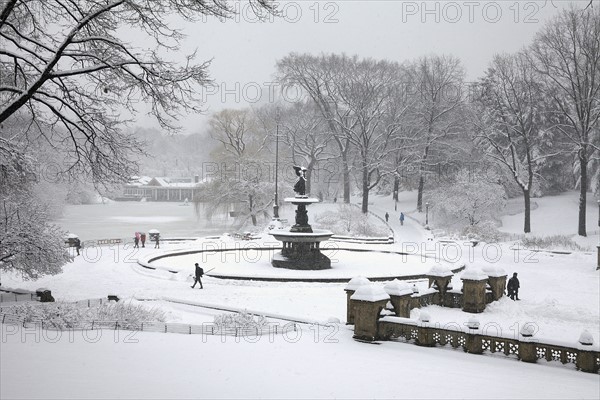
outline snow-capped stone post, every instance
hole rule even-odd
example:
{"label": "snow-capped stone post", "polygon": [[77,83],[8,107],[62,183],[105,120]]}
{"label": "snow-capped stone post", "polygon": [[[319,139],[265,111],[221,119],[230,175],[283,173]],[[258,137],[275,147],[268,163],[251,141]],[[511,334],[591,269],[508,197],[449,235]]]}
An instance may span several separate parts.
{"label": "snow-capped stone post", "polygon": [[597,352],[591,350],[594,343],[594,340],[592,335],[589,331],[585,330],[581,333],[579,340],[579,344],[578,348],[579,350],[576,361],[576,367],[580,370],[586,372],[590,372],[594,373],[598,372],[598,365],[596,362]]}
{"label": "snow-capped stone post", "polygon": [[488,277],[488,283],[490,286],[492,292],[493,302],[498,300],[504,295],[507,279],[507,274],[503,269],[494,267],[484,268],[483,271]]}
{"label": "snow-capped stone post", "polygon": [[478,333],[480,322],[474,317],[470,317],[466,324],[468,329],[465,346],[465,350],[469,353],[474,354],[482,354],[483,352],[482,341],[481,337]]}
{"label": "snow-capped stone post", "polygon": [[390,297],[390,301],[394,308],[394,312],[396,316],[406,318],[410,318],[411,300],[413,292],[411,288],[407,283],[398,281],[399,280],[395,279],[393,281],[385,285],[384,289]]}
{"label": "snow-capped stone post", "polygon": [[467,312],[478,313],[483,312],[486,306],[486,287],[488,276],[479,270],[475,269],[468,269],[462,274],[461,279],[463,283],[463,311]]}
{"label": "snow-capped stone post", "polygon": [[439,296],[438,305],[444,306],[447,288],[454,274],[448,268],[444,267],[439,264],[435,264],[426,275],[429,280],[429,287],[435,284],[435,286],[439,292]]}
{"label": "snow-capped stone post", "polygon": [[537,339],[533,339],[533,337],[535,330],[534,326],[531,324],[525,324],[520,331],[521,339],[519,343],[518,354],[519,360],[530,363],[537,363]]}
{"label": "snow-capped stone post", "polygon": [[354,324],[354,314],[353,305],[351,301],[351,297],[360,286],[372,283],[366,278],[362,276],[358,276],[351,279],[346,286],[344,290],[346,291],[347,297],[347,316],[346,323],[347,325]]}
{"label": "snow-capped stone post", "polygon": [[378,338],[378,321],[380,316],[380,312],[384,309],[390,297],[381,286],[373,284],[359,286],[350,299],[353,304],[354,318],[354,338],[365,340],[372,341]]}
{"label": "snow-capped stone post", "polygon": [[433,335],[432,328],[429,327],[430,315],[424,311],[420,311],[419,321],[420,323],[417,330],[417,335],[416,344],[420,346],[431,347],[435,346],[435,341]]}

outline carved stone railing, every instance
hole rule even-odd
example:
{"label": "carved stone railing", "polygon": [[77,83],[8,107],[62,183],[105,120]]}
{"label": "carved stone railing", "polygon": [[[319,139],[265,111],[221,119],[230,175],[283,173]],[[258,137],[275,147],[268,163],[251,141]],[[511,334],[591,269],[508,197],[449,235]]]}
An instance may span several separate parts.
{"label": "carved stone railing", "polygon": [[533,363],[542,358],[548,361],[557,361],[563,364],[573,363],[577,369],[585,372],[598,373],[600,365],[600,352],[597,347],[580,343],[574,346],[544,343],[522,334],[517,338],[513,338],[481,334],[478,330],[454,324],[445,328],[433,324],[397,317],[386,316],[378,320],[378,339],[385,340],[402,339],[407,342],[414,341],[416,345],[431,347],[449,345],[454,348],[461,348],[466,352],[474,354],[482,354],[483,352],[502,353],[507,356],[514,355],[521,361]]}
{"label": "carved stone railing", "polygon": [[370,283],[367,279],[358,277],[353,279],[346,288],[347,298],[347,324],[354,324],[354,338],[368,341],[397,339],[402,338],[406,341],[412,341],[421,346],[449,345],[473,354],[481,354],[486,351],[493,353],[501,352],[508,356],[514,355],[524,362],[534,363],[539,359],[550,361],[558,361],[564,364],[573,363],[578,370],[595,373],[599,371],[600,359],[600,351],[593,343],[593,336],[586,331],[582,334],[577,345],[553,343],[544,343],[532,338],[534,333],[524,327],[517,337],[495,336],[479,331],[479,323],[473,316],[464,326],[454,323],[442,327],[430,323],[428,313],[422,310],[419,321],[409,319],[411,310],[433,305],[457,308],[473,313],[482,312],[487,304],[503,297],[506,278],[504,271],[494,268],[488,269],[485,274],[478,271],[471,271],[462,275],[463,290],[452,290],[449,286],[450,280],[446,271],[436,268],[431,270],[429,288],[420,294],[415,284],[412,289],[405,283],[393,281],[383,287]]}

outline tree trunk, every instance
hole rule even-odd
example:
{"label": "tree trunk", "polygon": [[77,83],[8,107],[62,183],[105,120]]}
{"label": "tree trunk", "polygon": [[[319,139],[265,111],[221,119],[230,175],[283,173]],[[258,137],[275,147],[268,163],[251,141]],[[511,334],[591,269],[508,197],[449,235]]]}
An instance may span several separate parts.
{"label": "tree trunk", "polygon": [[[424,177],[424,164],[428,157],[429,145],[427,145],[424,150],[424,154],[422,159],[421,159],[419,171],[420,174],[418,190],[417,209],[421,214],[423,206],[423,195],[425,178]],[[430,135],[432,130],[430,126]]]}
{"label": "tree trunk", "polygon": [[362,208],[361,206],[362,213],[367,214],[368,212],[368,207],[369,189],[368,170],[367,166],[363,165],[362,170],[363,168],[362,175]]}
{"label": "tree trunk", "polygon": [[348,164],[348,162],[345,153],[342,157],[342,164],[343,186],[343,195],[344,203],[350,204],[350,174]]}
{"label": "tree trunk", "polygon": [[249,200],[249,209],[253,226],[255,226],[257,225],[257,221],[255,213],[253,211],[253,197],[250,193],[248,196]]}
{"label": "tree trunk", "polygon": [[398,175],[394,176],[393,191],[393,200],[397,201],[398,199],[399,184],[400,180],[398,176],[396,176]]}
{"label": "tree trunk", "polygon": [[312,167],[308,168],[307,168],[305,176],[306,180],[306,184],[305,191],[306,195],[310,195],[311,191],[311,183],[312,171]]}
{"label": "tree trunk", "polygon": [[528,190],[523,190],[524,199],[525,207],[524,231],[524,233],[529,233],[531,232],[530,221],[530,214],[531,210],[530,199],[530,191]]}
{"label": "tree trunk", "polygon": [[417,204],[417,208],[418,212],[422,212],[423,195],[424,183],[424,175],[423,177],[422,173],[419,179],[418,193]]}
{"label": "tree trunk", "polygon": [[580,172],[581,170],[580,181],[580,192],[579,207],[578,230],[578,234],[581,236],[587,236],[586,229],[586,214],[587,192],[587,149],[583,148],[579,151]]}

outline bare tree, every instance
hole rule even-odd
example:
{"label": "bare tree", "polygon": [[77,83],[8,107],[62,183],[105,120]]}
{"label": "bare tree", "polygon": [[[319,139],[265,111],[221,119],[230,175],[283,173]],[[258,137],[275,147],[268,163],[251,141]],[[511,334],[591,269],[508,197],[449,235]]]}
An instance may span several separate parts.
{"label": "bare tree", "polygon": [[[172,15],[184,21],[195,21],[204,16],[228,17],[234,13],[234,5],[226,0],[167,0],[163,1],[137,0],[5,0],[0,3],[0,138],[0,162],[2,169],[2,185],[0,270],[21,270],[25,276],[33,278],[43,274],[59,272],[66,259],[62,233],[49,223],[50,215],[34,191],[38,169],[31,168],[37,161],[30,150],[43,141],[58,163],[64,163],[60,172],[80,181],[91,179],[96,185],[105,186],[127,180],[137,169],[136,158],[142,151],[142,143],[123,130],[130,114],[136,114],[140,102],[149,103],[150,111],[164,130],[177,131],[176,119],[181,113],[198,111],[200,106],[196,92],[210,81],[207,74],[208,62],[194,63],[195,53],[186,56],[182,66],[161,56],[168,51],[177,51],[184,36],[180,30],[169,25]],[[137,29],[148,49],[140,49],[122,39],[127,29]],[[249,0],[258,14],[274,10],[270,0]],[[22,183],[20,176],[21,171],[28,171],[28,179]]]}
{"label": "bare tree", "polygon": [[63,240],[63,234],[58,227],[49,222],[52,215],[49,204],[41,202],[35,194],[36,169],[34,160],[26,155],[21,147],[0,136],[0,196],[1,200],[0,207],[0,271],[5,272],[14,271],[19,272],[24,279],[35,279],[42,275],[59,273],[63,265],[71,259],[64,247]]}
{"label": "bare tree", "polygon": [[530,54],[538,72],[544,77],[545,91],[552,99],[562,118],[565,122],[556,126],[558,130],[571,144],[571,148],[577,159],[576,168],[578,172],[580,193],[578,223],[578,234],[586,237],[586,211],[588,183],[588,164],[595,152],[599,151],[598,143],[600,111],[600,10],[594,8],[584,13],[572,6],[569,10],[564,11],[546,25],[538,35],[530,50]]}
{"label": "bare tree", "polygon": [[300,102],[294,103],[283,110],[279,128],[285,143],[289,148],[291,160],[295,165],[301,165],[306,167],[306,193],[311,193],[311,185],[314,170],[319,163],[332,159],[334,156],[329,151],[329,145],[333,138],[329,129],[321,114],[312,101],[308,102]]}
{"label": "bare tree", "polygon": [[[131,154],[140,152],[140,143],[122,132],[121,125],[126,121],[121,109],[135,115],[140,101],[150,103],[151,113],[164,129],[177,130],[176,117],[182,112],[197,112],[200,104],[196,94],[200,86],[208,84],[208,62],[194,64],[195,53],[188,55],[183,66],[161,57],[163,51],[177,51],[184,36],[180,30],[169,26],[169,16],[175,15],[184,20],[193,22],[204,16],[229,17],[233,12],[233,6],[225,0],[169,0],[158,2],[147,0],[68,0],[6,0],[0,6],[0,124],[20,115],[37,127],[46,140],[67,157],[66,171],[76,176],[84,172],[98,182],[123,181],[135,170],[135,163],[131,161]],[[137,49],[123,40],[122,27],[136,28],[143,34],[148,50]],[[273,10],[269,0],[254,0],[257,12]],[[22,135],[31,134],[32,130],[26,129]]]}
{"label": "bare tree", "polygon": [[207,195],[195,202],[197,211],[201,201],[209,202],[206,210],[209,214],[221,207],[233,204],[246,204],[242,210],[238,210],[242,216],[251,218],[253,225],[257,225],[257,215],[267,215],[267,208],[273,202],[269,195],[272,191],[261,155],[265,149],[268,136],[260,127],[252,111],[248,109],[240,110],[233,110],[227,109],[213,115],[210,121],[211,128],[210,134],[213,139],[221,144],[220,149],[213,153],[213,159],[221,163],[221,175],[215,178],[207,188]]}
{"label": "bare tree", "polygon": [[347,56],[328,55],[314,56],[307,54],[301,54],[292,53],[277,62],[278,76],[286,89],[290,87],[299,88],[312,99],[317,106],[325,120],[338,149],[341,162],[341,172],[343,183],[343,198],[345,203],[350,203],[350,164],[349,160],[350,140],[342,131],[339,124],[334,122],[336,103],[338,99],[331,83]]}
{"label": "bare tree", "polygon": [[512,55],[495,56],[485,76],[480,82],[481,96],[475,99],[475,118],[477,129],[476,140],[487,155],[508,170],[523,193],[525,211],[524,220],[524,233],[531,232],[530,213],[531,209],[530,198],[534,179],[538,174],[538,168],[541,162],[551,155],[545,145],[548,133],[543,132],[549,128],[549,108],[541,87],[540,78],[530,61],[523,52]]}
{"label": "bare tree", "polygon": [[226,109],[213,115],[210,120],[210,135],[212,139],[220,143],[224,152],[229,155],[230,160],[238,162],[245,157],[255,157],[264,147],[267,137],[266,135],[258,136],[259,126],[250,109],[235,110],[231,109]]}
{"label": "bare tree", "polygon": [[362,191],[362,213],[368,213],[369,191],[377,186],[382,177],[392,172],[385,167],[389,155],[395,151],[394,140],[401,128],[407,105],[403,102],[404,74],[399,65],[385,61],[363,60],[354,57],[341,60],[336,78],[330,83],[335,87],[336,101],[334,120],[353,146],[358,155],[357,163],[361,173],[360,184]]}
{"label": "bare tree", "polygon": [[423,196],[425,185],[425,175],[432,151],[436,145],[441,144],[452,135],[456,133],[462,122],[459,117],[464,101],[462,90],[463,86],[464,70],[459,59],[449,56],[439,56],[435,55],[421,58],[413,64],[409,70],[410,76],[408,84],[415,99],[410,113],[414,116],[416,125],[420,128],[421,153],[419,165],[419,180],[417,204],[418,211],[422,212]]}

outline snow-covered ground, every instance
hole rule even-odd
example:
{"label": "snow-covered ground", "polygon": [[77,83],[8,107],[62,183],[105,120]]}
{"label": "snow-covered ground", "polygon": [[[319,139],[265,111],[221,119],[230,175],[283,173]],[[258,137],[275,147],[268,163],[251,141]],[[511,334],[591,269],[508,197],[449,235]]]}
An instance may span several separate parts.
{"label": "snow-covered ground", "polygon": [[[378,346],[353,341],[351,329],[345,325],[346,305],[345,284],[325,283],[234,281],[205,276],[203,290],[191,289],[188,274],[143,269],[134,261],[141,256],[147,257],[156,250],[147,247],[134,254],[130,248],[113,246],[84,249],[84,254],[65,266],[63,274],[43,278],[36,282],[24,282],[15,276],[3,274],[2,285],[30,289],[47,286],[58,300],[77,300],[117,294],[124,298],[145,299],[144,304],[164,309],[170,322],[198,324],[211,321],[219,311],[169,301],[238,309],[299,320],[321,322],[341,320],[337,331],[325,331],[322,326],[306,324],[295,334],[243,339],[142,332],[132,333],[106,331],[96,340],[80,332],[53,340],[55,332],[10,333],[4,325],[1,347],[0,398],[302,398],[596,398],[600,397],[600,380],[597,375],[575,371],[573,367],[540,361],[534,366],[503,355],[472,355],[448,348],[423,348],[410,344],[386,342]],[[426,239],[430,234],[411,218],[401,227],[396,214],[410,211],[411,199],[407,196],[394,212],[394,203],[388,198],[374,197],[371,210],[381,216],[388,210],[397,241],[394,245],[373,245],[369,247],[413,252],[418,259],[422,253],[457,263],[466,263],[469,268],[500,267],[510,274],[518,272],[521,286],[519,303],[504,298],[489,305],[483,313],[476,315],[482,325],[501,329],[504,334],[516,333],[524,323],[535,323],[537,339],[575,345],[582,331],[589,330],[597,346],[600,339],[600,281],[595,252],[575,252],[565,255],[516,249],[509,244],[480,244],[473,248],[461,243],[444,246]],[[472,316],[459,310],[431,306],[426,308],[433,324],[464,323]],[[173,212],[152,209],[152,218],[173,217]],[[369,264],[384,263],[380,253],[371,253]],[[161,250],[180,248],[181,244],[162,243]],[[453,279],[454,289],[461,287],[460,272]],[[414,283],[423,291],[428,286],[422,279]],[[186,220],[168,222],[185,226]],[[413,310],[410,317],[416,318],[421,311]],[[86,229],[82,217],[79,231]],[[173,227],[184,233],[185,227]],[[363,260],[355,260],[357,269]]]}
{"label": "snow-covered ground", "polygon": [[[584,238],[577,235],[579,193],[572,191],[558,195],[532,199],[538,206],[531,211],[531,235],[541,236],[554,235],[565,235],[570,237],[581,246],[591,248],[599,244],[598,207],[597,199],[592,195],[588,193],[587,202],[586,224],[588,236]],[[513,215],[507,215],[502,218],[502,225],[499,229],[504,232],[519,234],[523,233],[524,212],[520,212]],[[522,199],[512,199],[511,202],[522,203]]]}

